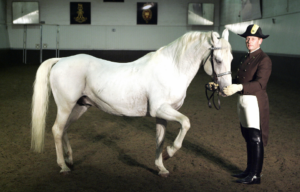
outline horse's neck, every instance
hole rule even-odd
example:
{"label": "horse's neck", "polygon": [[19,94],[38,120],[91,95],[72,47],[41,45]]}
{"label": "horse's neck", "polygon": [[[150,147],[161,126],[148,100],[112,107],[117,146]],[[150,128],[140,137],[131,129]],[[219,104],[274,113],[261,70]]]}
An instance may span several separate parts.
{"label": "horse's neck", "polygon": [[204,40],[201,44],[197,44],[197,42],[193,42],[190,46],[187,46],[187,49],[183,52],[174,51],[177,49],[176,48],[171,46],[176,46],[172,44],[169,48],[174,52],[169,51],[170,56],[174,57],[173,58],[174,64],[178,69],[180,73],[181,74],[186,76],[187,78],[187,83],[190,84],[190,83],[197,73],[199,69],[201,64],[209,55],[210,54],[209,47],[210,46],[207,39],[205,37],[205,42]]}

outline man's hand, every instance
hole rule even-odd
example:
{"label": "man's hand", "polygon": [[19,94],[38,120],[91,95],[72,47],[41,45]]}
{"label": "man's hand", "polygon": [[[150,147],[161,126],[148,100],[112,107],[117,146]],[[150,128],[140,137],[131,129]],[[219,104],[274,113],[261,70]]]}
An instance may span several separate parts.
{"label": "man's hand", "polygon": [[239,91],[242,91],[243,89],[243,85],[241,84],[234,84],[230,85],[224,88],[223,91],[227,96],[230,96],[234,94]]}
{"label": "man's hand", "polygon": [[206,87],[211,91],[219,89],[218,88],[218,84],[217,84],[213,82],[208,82],[210,83],[206,84]]}

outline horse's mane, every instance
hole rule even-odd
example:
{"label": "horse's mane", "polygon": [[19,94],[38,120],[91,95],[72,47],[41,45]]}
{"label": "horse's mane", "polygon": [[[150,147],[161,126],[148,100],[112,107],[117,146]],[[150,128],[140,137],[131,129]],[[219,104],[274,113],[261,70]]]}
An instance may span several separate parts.
{"label": "horse's mane", "polygon": [[185,53],[191,44],[195,42],[195,41],[199,41],[199,43],[200,45],[202,41],[203,42],[206,37],[206,33],[200,32],[188,32],[165,47],[166,50],[174,49],[173,55],[173,59],[176,64],[179,64],[182,57]]}
{"label": "horse's mane", "polygon": [[[188,62],[194,58],[185,58],[186,52],[192,45],[196,46],[201,44],[206,43],[211,46],[211,32],[204,32],[194,31],[192,32],[188,32],[182,36],[175,40],[169,44],[157,50],[156,53],[159,54],[163,53],[171,57],[173,60],[174,65],[183,70],[186,66],[182,66],[183,62]],[[221,45],[227,50],[231,52],[231,47],[227,40],[221,38],[220,41]],[[223,51],[216,51],[216,55],[222,58],[224,53]],[[213,32],[218,37],[219,37],[219,33]],[[197,42],[197,44],[193,43]]]}
{"label": "horse's mane", "polygon": [[[162,47],[156,51],[156,54],[162,54],[170,58],[173,61],[171,61],[174,65],[176,67],[181,71],[185,71],[189,69],[190,69],[191,66],[186,63],[190,63],[196,58],[190,57],[186,57],[186,54],[188,50],[192,50],[191,51],[195,50],[196,52],[196,49],[190,49],[192,45],[193,46],[199,46],[203,43],[207,41],[207,39],[210,39],[210,33],[205,32],[193,31],[192,32],[188,32],[183,35],[169,44],[163,47]],[[197,44],[194,43],[197,42]]]}

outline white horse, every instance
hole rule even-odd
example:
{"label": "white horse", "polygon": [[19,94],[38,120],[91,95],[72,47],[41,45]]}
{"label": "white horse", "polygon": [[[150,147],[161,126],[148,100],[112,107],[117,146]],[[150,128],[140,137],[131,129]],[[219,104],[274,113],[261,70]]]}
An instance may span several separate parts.
{"label": "white horse", "polygon": [[[173,156],[181,148],[184,137],[190,128],[189,118],[177,111],[183,105],[187,89],[202,63],[207,74],[212,76],[213,72],[210,60],[204,62],[210,55],[212,46],[223,48],[213,51],[214,69],[216,74],[230,71],[232,58],[231,47],[228,41],[229,31],[224,30],[221,39],[217,32],[189,32],[168,45],[148,54],[137,60],[129,63],[116,63],[81,54],[64,58],[54,58],[47,60],[40,65],[36,75],[32,105],[32,135],[31,148],[37,152],[42,152],[44,147],[45,120],[50,92],[51,89],[57,106],[57,116],[52,129],[56,146],[57,162],[61,169],[61,173],[65,174],[71,171],[69,167],[73,165],[72,150],[67,135],[67,128],[83,114],[90,106],[94,106],[108,113],[121,116],[144,116],[149,115],[156,118],[156,155],[155,164],[158,168],[160,176],[168,176],[169,172],[163,165],[163,160]],[[168,146],[162,154],[167,121],[178,121],[182,126],[172,146]],[[226,75],[217,78],[221,90],[231,84],[231,75]]]}

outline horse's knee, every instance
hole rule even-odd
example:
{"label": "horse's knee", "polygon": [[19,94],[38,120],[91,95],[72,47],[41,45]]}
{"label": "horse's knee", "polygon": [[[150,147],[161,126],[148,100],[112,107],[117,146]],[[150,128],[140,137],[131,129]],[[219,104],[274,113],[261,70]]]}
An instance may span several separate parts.
{"label": "horse's knee", "polygon": [[183,130],[188,131],[190,129],[191,125],[190,126],[190,121],[186,116],[182,121],[182,129],[185,129]]}

